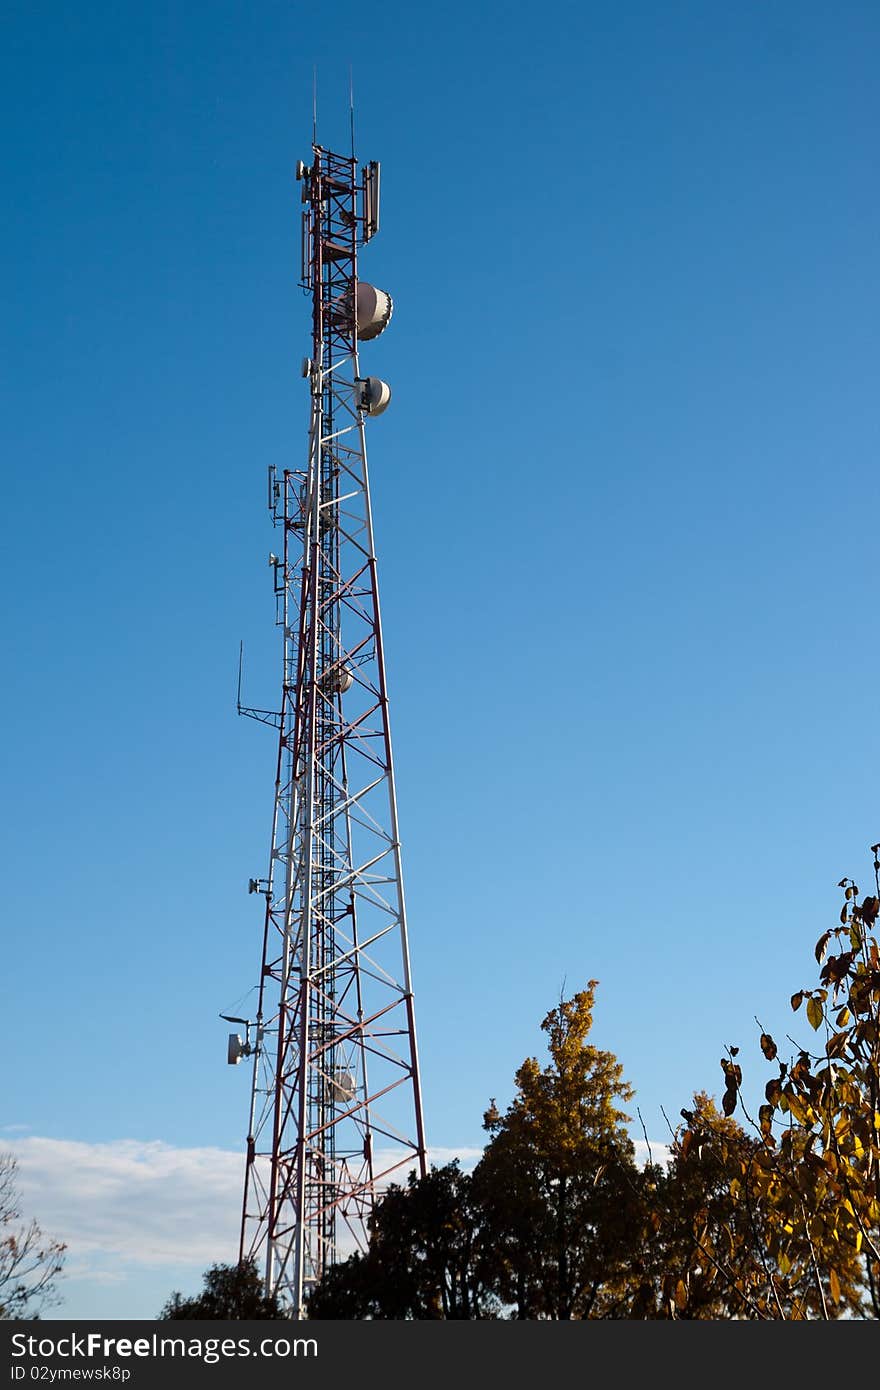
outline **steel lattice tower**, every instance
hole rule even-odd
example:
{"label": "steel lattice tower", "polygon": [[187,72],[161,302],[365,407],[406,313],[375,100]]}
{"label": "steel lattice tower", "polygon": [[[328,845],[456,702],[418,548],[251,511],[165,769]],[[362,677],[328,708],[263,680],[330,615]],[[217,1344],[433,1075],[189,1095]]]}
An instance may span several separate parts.
{"label": "steel lattice tower", "polygon": [[303,287],[312,298],[312,352],[302,365],[312,393],[308,463],[302,471],[269,472],[269,509],[283,536],[282,554],[269,556],[275,575],[276,620],[283,632],[283,681],[279,711],[239,709],[279,729],[269,877],[249,882],[266,900],[257,1018],[249,1023],[246,1040],[230,1036],[229,1062],[252,1055],[253,1075],[239,1257],[255,1256],[267,1283],[294,1317],[302,1317],[307,1291],[335,1259],[366,1245],[368,1216],[383,1185],[412,1168],[425,1173],[426,1157],[365,435],[365,419],[384,410],[391,392],[379,378],[360,376],[358,343],[381,334],[391,315],[390,297],[358,280],[357,251],[378,230],[379,168],[313,145],[312,166],[297,165],[303,200]]}

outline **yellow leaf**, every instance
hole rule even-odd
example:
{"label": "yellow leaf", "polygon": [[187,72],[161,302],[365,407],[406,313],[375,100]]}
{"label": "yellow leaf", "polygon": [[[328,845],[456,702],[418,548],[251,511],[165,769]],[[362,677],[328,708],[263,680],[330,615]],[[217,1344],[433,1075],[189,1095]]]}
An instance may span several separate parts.
{"label": "yellow leaf", "polygon": [[841,1293],[838,1275],[835,1269],[831,1268],[829,1275],[829,1283],[831,1296],[834,1303],[839,1304]]}
{"label": "yellow leaf", "polygon": [[675,1304],[679,1311],[683,1311],[686,1308],[688,1299],[686,1286],[683,1280],[679,1279],[676,1285],[675,1294]]}
{"label": "yellow leaf", "polygon": [[808,1020],[813,1029],[817,1030],[821,1025],[824,1015],[822,1004],[815,998],[810,998],[807,1003],[806,1011]]}

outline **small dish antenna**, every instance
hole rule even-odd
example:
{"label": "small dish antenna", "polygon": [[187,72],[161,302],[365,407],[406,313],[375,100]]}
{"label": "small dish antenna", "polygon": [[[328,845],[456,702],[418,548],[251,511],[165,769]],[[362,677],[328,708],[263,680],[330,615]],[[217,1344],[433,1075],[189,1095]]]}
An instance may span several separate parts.
{"label": "small dish antenna", "polygon": [[220,1014],[221,1018],[228,1022],[241,1024],[246,1028],[244,1041],[239,1033],[232,1033],[228,1034],[227,1060],[228,1065],[237,1065],[243,1058],[253,1055],[258,1049],[262,1034],[258,1028],[253,1044],[251,1040],[250,1029],[255,1026],[253,1021],[228,1015]]}

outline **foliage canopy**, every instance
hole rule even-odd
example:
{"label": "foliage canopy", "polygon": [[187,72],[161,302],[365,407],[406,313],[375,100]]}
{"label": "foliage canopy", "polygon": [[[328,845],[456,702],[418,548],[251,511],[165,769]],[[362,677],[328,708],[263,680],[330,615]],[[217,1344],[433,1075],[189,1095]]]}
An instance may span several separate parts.
{"label": "foliage canopy", "polygon": [[[330,1268],[308,1298],[310,1318],[399,1319],[674,1319],[800,1320],[880,1317],[880,959],[876,931],[880,910],[880,851],[873,845],[876,892],[862,897],[852,879],[841,880],[844,900],[839,919],[816,943],[818,981],[793,993],[790,1008],[805,1017],[812,1036],[783,1059],[777,1042],[759,1022],[758,1051],[772,1071],[754,1115],[745,1098],[743,1065],[736,1045],[723,1049],[721,1106],[705,1091],[697,1091],[672,1135],[668,1162],[637,1165],[625,1108],[634,1095],[615,1056],[590,1042],[597,981],[559,1003],[542,1021],[548,1060],[526,1059],[516,1073],[514,1097],[503,1114],[492,1100],[483,1118],[489,1141],[472,1173],[462,1172],[457,1161],[389,1188],[372,1211],[368,1249]],[[205,1312],[206,1300],[223,1298],[216,1266],[199,1301],[174,1297],[162,1316],[278,1316],[274,1313]],[[254,1270],[244,1292],[259,1304],[263,1293]]]}
{"label": "foliage canopy", "polygon": [[158,1315],[158,1320],[187,1320],[210,1319],[245,1320],[281,1319],[284,1315],[275,1296],[268,1296],[254,1260],[249,1258],[240,1264],[214,1264],[203,1274],[203,1289],[201,1294],[187,1298],[174,1291]]}

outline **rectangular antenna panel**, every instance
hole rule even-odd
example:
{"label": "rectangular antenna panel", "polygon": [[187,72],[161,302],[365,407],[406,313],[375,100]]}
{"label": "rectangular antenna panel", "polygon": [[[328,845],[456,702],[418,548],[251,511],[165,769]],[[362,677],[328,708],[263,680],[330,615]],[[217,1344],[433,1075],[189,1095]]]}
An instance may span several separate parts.
{"label": "rectangular antenna panel", "polygon": [[380,164],[376,161],[372,161],[363,168],[363,200],[364,242],[368,241],[379,229],[380,195]]}
{"label": "rectangular antenna panel", "polygon": [[311,267],[310,213],[309,209],[302,212],[301,227],[301,283],[306,290],[312,288]]}

